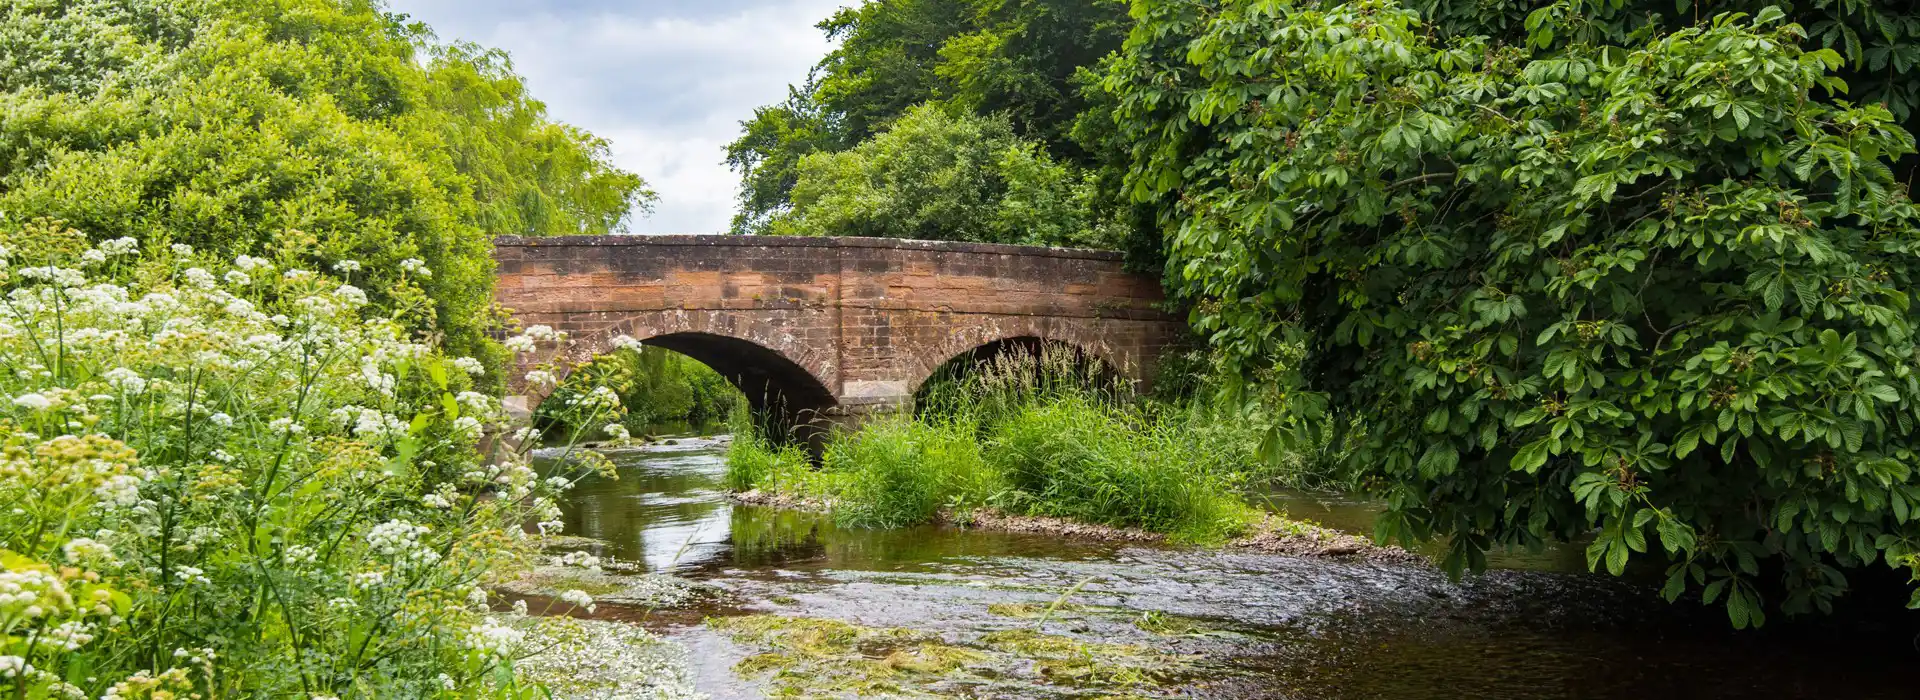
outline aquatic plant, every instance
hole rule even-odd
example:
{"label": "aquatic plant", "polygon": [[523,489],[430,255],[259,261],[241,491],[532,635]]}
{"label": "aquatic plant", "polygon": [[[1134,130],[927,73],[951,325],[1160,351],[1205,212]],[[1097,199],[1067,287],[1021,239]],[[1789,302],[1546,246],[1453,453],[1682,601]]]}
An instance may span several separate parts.
{"label": "aquatic plant", "polygon": [[[504,449],[506,420],[496,399],[470,389],[485,367],[475,359],[447,356],[388,317],[369,313],[368,296],[350,280],[297,266],[297,257],[213,259],[183,244],[147,249],[129,237],[91,245],[75,231],[42,225],[9,235],[0,251],[0,484],[0,693],[12,697],[523,697],[538,691],[515,680],[512,661],[523,652],[524,619],[489,615],[486,584],[524,558],[524,522],[550,532],[559,526],[555,497],[571,484],[568,478],[539,479],[520,452]],[[561,343],[562,335],[537,327],[508,344]],[[604,402],[582,401],[571,407],[586,416],[617,410]]]}

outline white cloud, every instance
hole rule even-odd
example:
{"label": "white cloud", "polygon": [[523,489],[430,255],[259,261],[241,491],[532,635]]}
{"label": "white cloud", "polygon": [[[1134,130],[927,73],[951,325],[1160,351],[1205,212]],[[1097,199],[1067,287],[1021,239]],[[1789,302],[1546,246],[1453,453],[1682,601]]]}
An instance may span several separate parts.
{"label": "white cloud", "polygon": [[536,97],[546,102],[555,118],[584,128],[610,141],[617,164],[646,178],[661,197],[653,216],[632,223],[633,232],[717,232],[725,229],[733,212],[736,176],[723,165],[724,148],[755,107],[784,99],[788,85],[800,82],[831,46],[814,25],[850,0],[749,0],[721,14],[696,5],[683,8],[660,2],[600,5],[573,2],[561,8],[539,3],[469,5],[452,0],[397,0],[393,7],[433,26],[441,38],[467,40],[508,51]]}

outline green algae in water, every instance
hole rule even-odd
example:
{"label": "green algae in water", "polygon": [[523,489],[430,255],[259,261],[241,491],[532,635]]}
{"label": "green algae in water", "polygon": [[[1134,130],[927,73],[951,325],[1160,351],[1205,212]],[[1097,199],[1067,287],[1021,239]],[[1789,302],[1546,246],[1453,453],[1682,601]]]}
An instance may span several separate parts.
{"label": "green algae in water", "polygon": [[883,696],[927,698],[973,697],[982,686],[1018,687],[1022,695],[1034,697],[1086,697],[1088,691],[1114,697],[1155,697],[1175,688],[1174,679],[1192,670],[1183,659],[1150,652],[1140,646],[1091,642],[1024,629],[992,632],[970,642],[952,642],[933,634],[898,628],[875,628],[833,619],[753,615],[741,617],[708,619],[708,625],[743,643],[766,649],[737,663],[734,670],[744,677],[766,679],[775,697],[860,697]]}

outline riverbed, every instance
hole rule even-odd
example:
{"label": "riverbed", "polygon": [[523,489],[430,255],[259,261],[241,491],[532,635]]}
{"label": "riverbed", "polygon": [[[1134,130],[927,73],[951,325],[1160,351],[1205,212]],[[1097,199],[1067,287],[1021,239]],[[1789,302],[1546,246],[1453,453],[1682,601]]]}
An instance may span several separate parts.
{"label": "riverbed", "polygon": [[[908,640],[923,651],[952,649],[959,660],[920,675],[890,676],[903,695],[959,697],[1489,698],[1920,698],[1913,631],[1871,621],[1776,623],[1759,632],[1734,632],[1718,610],[1662,603],[1640,584],[1587,574],[1578,548],[1494,556],[1494,570],[1455,583],[1431,567],[1328,558],[1302,558],[1083,541],[932,526],[895,530],[847,530],[823,515],[732,504],[723,488],[724,448],[720,439],[689,437],[638,449],[610,451],[620,478],[582,481],[564,510],[567,533],[605,542],[594,549],[644,572],[684,578],[721,594],[687,610],[603,608],[599,616],[641,625],[688,648],[693,686],[717,699],[824,694],[814,667],[783,676],[773,661],[792,660],[739,628],[793,617],[852,623],[860,640],[844,647],[855,661],[891,670]],[[1273,508],[1338,529],[1365,531],[1376,506],[1363,500],[1281,491],[1265,499]],[[1005,655],[1014,638],[1089,645],[1030,658]],[[1139,653],[1119,671],[1074,662]]]}

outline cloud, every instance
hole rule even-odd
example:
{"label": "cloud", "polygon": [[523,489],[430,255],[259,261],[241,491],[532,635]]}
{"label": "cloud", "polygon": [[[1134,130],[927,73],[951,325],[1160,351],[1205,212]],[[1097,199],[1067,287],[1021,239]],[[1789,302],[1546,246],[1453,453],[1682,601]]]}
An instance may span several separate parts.
{"label": "cloud", "polygon": [[651,0],[640,3],[576,0],[529,2],[509,0],[393,0],[392,9],[428,23],[443,40],[467,40],[508,51],[536,97],[546,102],[553,117],[584,128],[610,141],[616,163],[643,176],[661,196],[654,215],[631,224],[631,231],[647,233],[723,231],[732,216],[737,177],[722,164],[724,146],[738,134],[738,125],[755,107],[784,99],[788,84],[799,83],[831,46],[814,25],[851,0]]}

